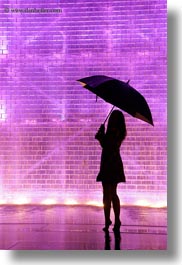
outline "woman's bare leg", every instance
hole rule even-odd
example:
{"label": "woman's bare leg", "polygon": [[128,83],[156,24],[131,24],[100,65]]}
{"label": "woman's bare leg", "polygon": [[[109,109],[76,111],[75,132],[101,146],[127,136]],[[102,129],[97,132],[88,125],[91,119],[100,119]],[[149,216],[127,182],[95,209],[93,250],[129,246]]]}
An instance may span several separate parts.
{"label": "woman's bare leg", "polygon": [[112,196],[111,195],[111,191],[110,184],[106,184],[104,183],[102,184],[103,186],[103,200],[104,210],[105,222],[105,226],[104,230],[107,230],[111,224],[112,223],[110,219],[111,203]]}
{"label": "woman's bare leg", "polygon": [[117,194],[117,184],[113,184],[112,187],[112,202],[115,218],[115,227],[120,227],[121,223],[120,218],[120,200]]}

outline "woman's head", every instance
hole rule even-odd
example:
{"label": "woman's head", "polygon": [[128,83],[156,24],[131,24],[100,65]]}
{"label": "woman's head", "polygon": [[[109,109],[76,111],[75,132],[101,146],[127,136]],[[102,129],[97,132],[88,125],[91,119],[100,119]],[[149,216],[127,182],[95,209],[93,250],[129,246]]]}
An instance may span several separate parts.
{"label": "woman's head", "polygon": [[122,112],[118,110],[114,110],[111,114],[108,121],[107,131],[117,130],[119,131],[123,141],[126,136],[126,129],[125,120],[124,116]]}

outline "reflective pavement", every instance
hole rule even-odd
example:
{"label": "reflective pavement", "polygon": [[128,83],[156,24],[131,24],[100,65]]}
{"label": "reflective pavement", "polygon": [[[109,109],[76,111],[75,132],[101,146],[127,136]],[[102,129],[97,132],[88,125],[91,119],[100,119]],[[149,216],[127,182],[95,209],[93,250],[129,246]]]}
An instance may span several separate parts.
{"label": "reflective pavement", "polygon": [[[18,206],[8,205],[0,206],[0,249],[7,250],[167,250],[167,208],[152,208],[133,206],[121,206],[121,217],[122,225],[119,233],[114,233],[111,226],[108,233],[103,232],[104,221],[103,210],[101,207],[87,206],[62,206],[56,205],[52,206],[34,205]],[[113,219],[113,211],[110,218]]]}

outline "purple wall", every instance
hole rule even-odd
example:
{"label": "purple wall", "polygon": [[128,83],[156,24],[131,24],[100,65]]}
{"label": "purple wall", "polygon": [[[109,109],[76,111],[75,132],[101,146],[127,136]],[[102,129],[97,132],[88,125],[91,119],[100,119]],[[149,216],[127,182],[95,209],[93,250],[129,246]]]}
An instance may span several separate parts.
{"label": "purple wall", "polygon": [[[130,84],[144,95],[151,109],[155,126],[150,125],[125,114],[128,136],[121,149],[127,180],[126,184],[119,184],[119,192],[122,203],[162,205],[166,205],[167,187],[167,91],[166,56],[167,58],[166,29],[167,9],[165,0],[130,0],[112,1],[105,0],[99,1],[59,0],[37,1],[33,0],[29,2],[20,0],[9,1],[5,0],[0,5],[1,10],[0,23],[0,167],[0,202],[35,202],[40,203],[45,200],[52,200],[59,203],[65,203],[72,199],[80,203],[88,203],[89,201],[102,202],[102,192],[100,183],[96,183],[95,179],[99,169],[101,149],[93,137],[112,106],[100,99],[96,102],[93,94],[83,88],[76,80],[89,75],[102,74],[114,77],[126,81],[131,78]],[[30,8],[35,8],[33,13]]]}

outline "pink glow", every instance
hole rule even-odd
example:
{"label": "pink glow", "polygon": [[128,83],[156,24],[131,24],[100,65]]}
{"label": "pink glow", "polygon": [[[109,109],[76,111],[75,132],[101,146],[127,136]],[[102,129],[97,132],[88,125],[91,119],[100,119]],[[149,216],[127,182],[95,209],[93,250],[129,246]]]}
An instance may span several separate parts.
{"label": "pink glow", "polygon": [[46,205],[53,205],[57,204],[57,200],[56,199],[48,198],[44,200],[41,202],[41,204]]}
{"label": "pink glow", "polygon": [[126,184],[119,185],[119,194],[123,205],[132,204],[155,207],[162,207],[167,205],[167,77],[166,69],[167,47],[166,41],[167,37],[167,14],[166,1],[162,0],[142,1],[83,1],[63,1],[54,0],[49,3],[43,0],[30,2],[13,0],[10,5],[8,1],[3,1],[0,8],[10,7],[23,8],[61,8],[62,12],[52,13],[4,13],[0,18],[2,24],[0,42],[0,78],[1,82],[0,99],[0,204],[8,203],[23,204],[85,204],[102,205],[102,189],[100,184],[95,181],[99,169],[101,149],[94,138],[95,133],[107,115],[111,106],[100,99],[95,103],[95,96],[81,87],[76,80],[91,75],[101,74],[111,76],[124,81],[131,80],[130,84],[145,96],[151,109],[154,122],[154,127],[131,117],[125,113],[128,134],[126,141],[122,144],[121,153],[127,179]]}
{"label": "pink glow", "polygon": [[[27,197],[19,196],[20,197],[9,199],[10,200],[0,199],[0,205],[12,204],[17,205],[28,205],[26,204],[34,205],[32,204],[39,205],[86,205],[90,206],[103,207],[102,200],[88,200],[84,202],[81,199],[80,201],[70,197],[62,201],[58,198],[53,198],[49,197],[41,200],[37,200],[31,199]],[[137,200],[132,202],[132,205],[137,206],[147,207],[156,208],[163,208],[167,207],[166,201],[161,201],[155,202],[151,200]],[[131,205],[131,203],[122,203],[121,201],[121,206],[124,205]]]}

